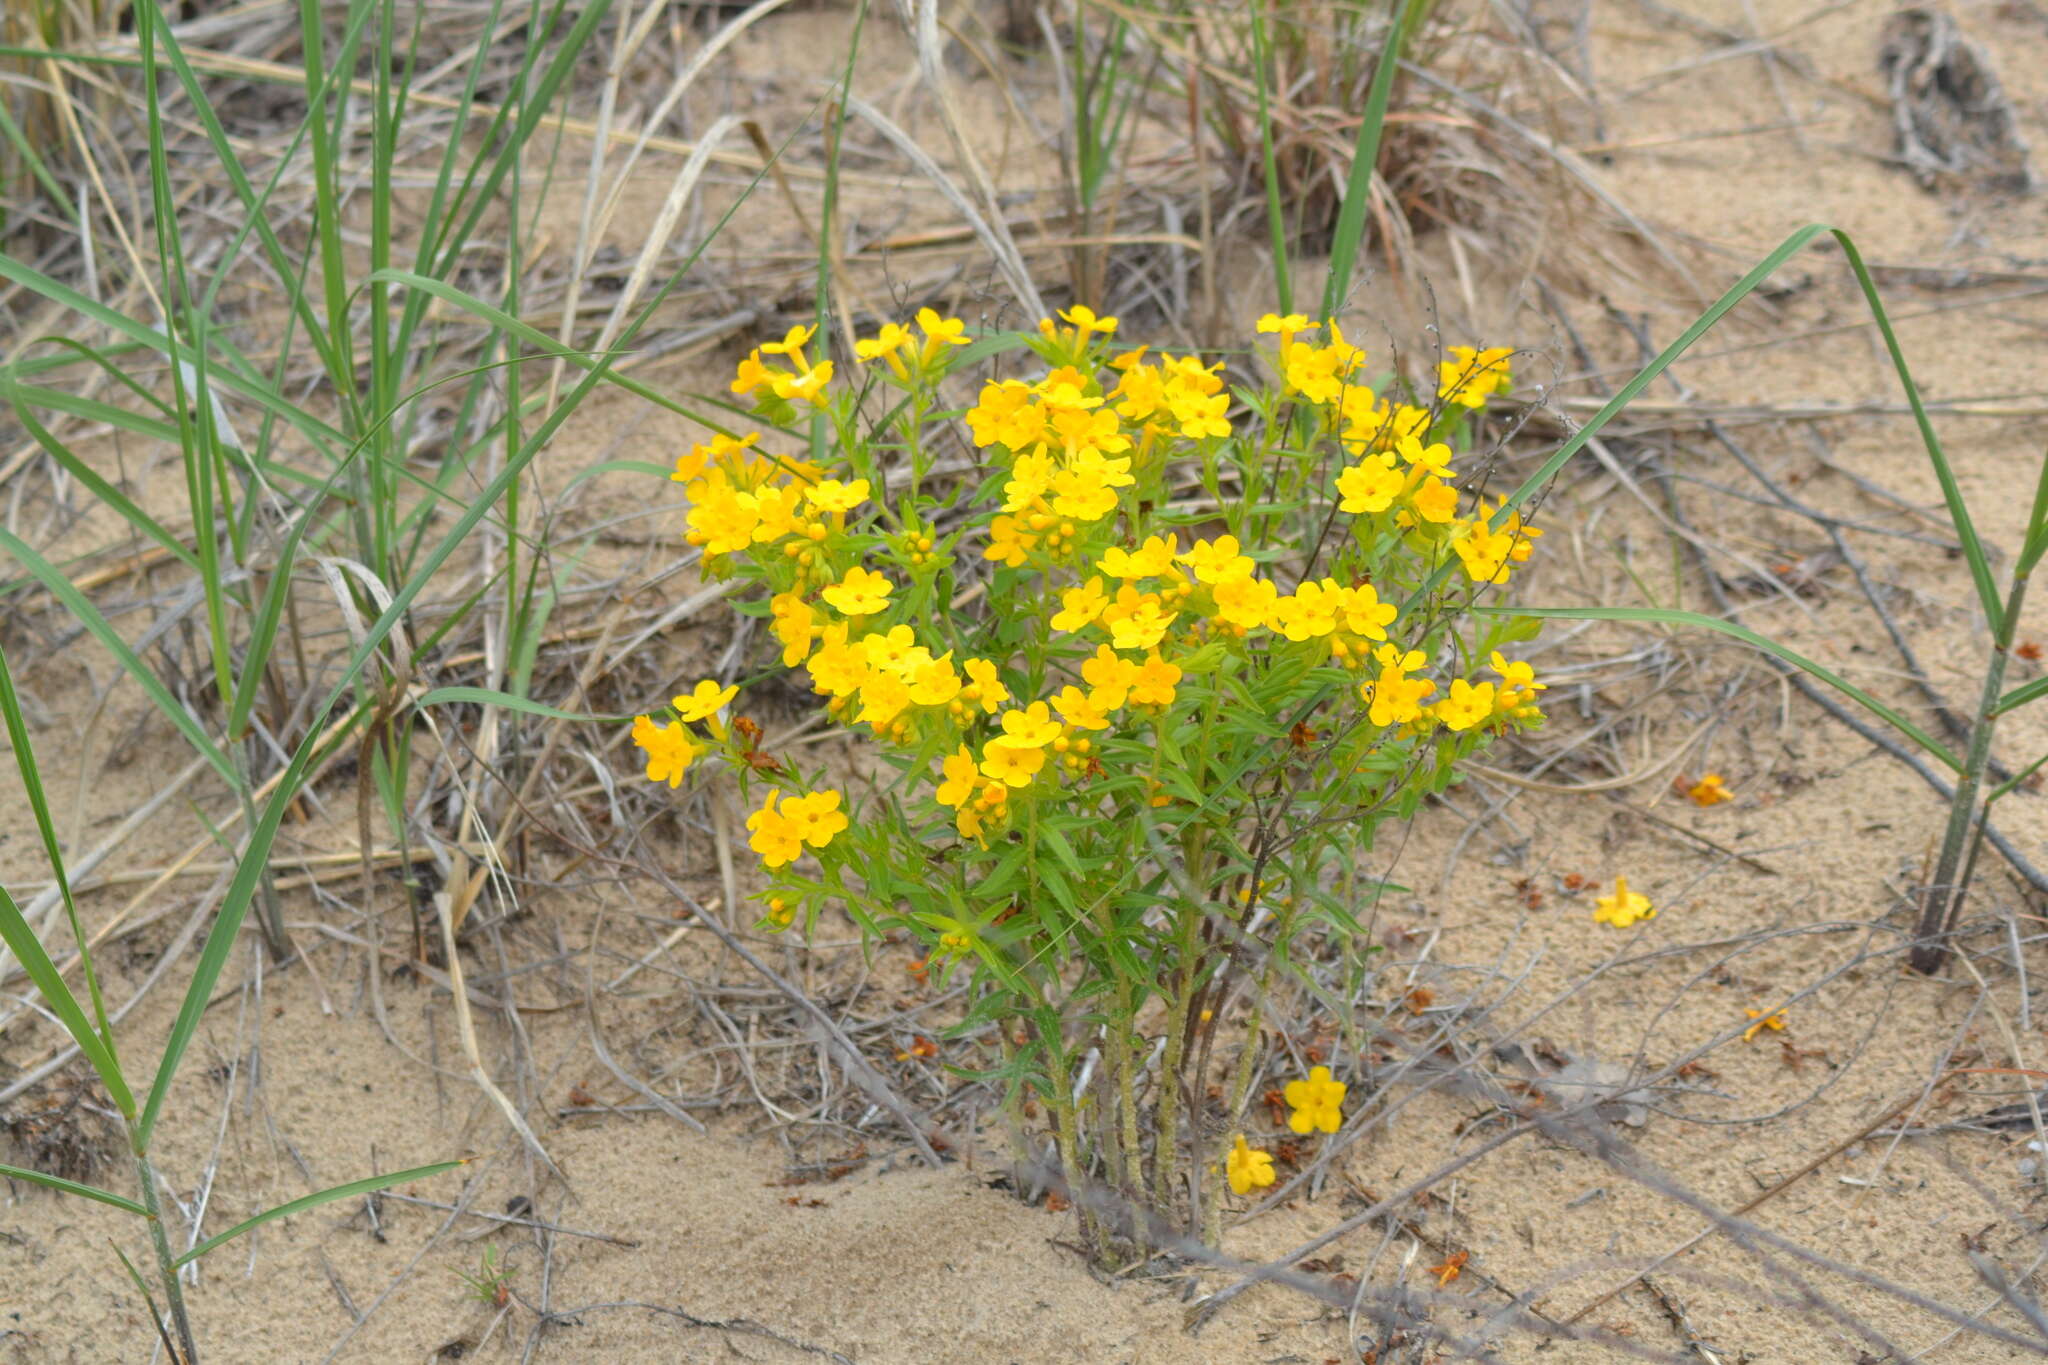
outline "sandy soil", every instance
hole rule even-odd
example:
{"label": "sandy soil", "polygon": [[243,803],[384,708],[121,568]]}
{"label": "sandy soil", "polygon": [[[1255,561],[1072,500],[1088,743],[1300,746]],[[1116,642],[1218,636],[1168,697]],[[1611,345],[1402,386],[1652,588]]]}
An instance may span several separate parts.
{"label": "sandy soil", "polygon": [[[1609,1340],[1551,1346],[1548,1360],[1996,1361],[2028,1352],[1957,1330],[1956,1313],[2024,1334],[1970,1256],[2024,1283],[2043,1262],[2032,1133],[1942,1129],[2014,1098],[2045,1048],[2028,982],[2048,977],[2036,909],[1995,865],[1971,913],[2019,911],[2016,949],[1994,928],[1939,980],[1902,973],[1903,890],[1926,860],[1944,811],[1920,779],[1825,717],[1744,649],[1718,637],[1605,627],[1549,634],[1552,729],[1418,821],[1397,850],[1409,894],[1381,911],[1383,1067],[1456,1034],[1534,1090],[1587,1079],[1645,1086],[1601,1133],[1628,1149],[1602,1157],[1557,1131],[1510,1137],[1510,1111],[1423,1068],[1366,1102],[1318,1186],[1230,1229],[1224,1250],[1251,1263],[1290,1250],[1456,1157],[1472,1164],[1319,1251],[1306,1272],[1413,1290],[1412,1313],[1512,1360],[1536,1359],[1535,1339],[1498,1317],[1510,1302],[1563,1323],[1708,1225],[1686,1198],[1749,1214],[1755,1233],[1708,1241],[1582,1317]],[[1014,1198],[992,1147],[930,1171],[889,1124],[848,1103],[818,1037],[790,1033],[774,995],[646,881],[535,843],[518,911],[472,929],[466,964],[489,1057],[560,1174],[518,1141],[469,1076],[443,984],[388,970],[370,992],[361,949],[313,927],[360,921],[352,876],[291,899],[311,970],[267,971],[252,940],[200,1034],[160,1157],[180,1201],[206,1194],[208,1230],[322,1184],[469,1151],[473,1166],[382,1199],[305,1213],[207,1261],[192,1302],[217,1359],[793,1361],[1409,1361],[1453,1355],[1273,1284],[1231,1300],[1196,1336],[1183,1330],[1192,1301],[1235,1275],[1093,1277],[1072,1245],[1072,1216]],[[1684,0],[1684,21],[1630,2],[1594,6],[1585,48],[1561,57],[1599,96],[1599,119],[1561,108],[1550,134],[1588,151],[1591,174],[1663,231],[1703,288],[1698,301],[1617,282],[1611,297],[1659,346],[1786,233],[1811,220],[1847,227],[1880,273],[1910,355],[1989,541],[2013,544],[2048,419],[2039,373],[2048,327],[2048,231],[2037,200],[1919,184],[1895,162],[1876,58],[1888,7]],[[1909,698],[1896,656],[1818,523],[1786,514],[1700,424],[1703,411],[1789,493],[1858,529],[1851,543],[1935,685],[1963,706],[1982,647],[1965,574],[1941,545],[1939,494],[1839,253],[1811,250],[1704,342],[1558,488],[1527,601],[1713,607],[1665,500],[1669,491],[1742,616],[1892,699]],[[107,1212],[20,1188],[0,1194],[0,1360],[144,1359],[150,1334],[107,1246]],[[42,759],[92,842],[179,760],[131,693],[79,643],[29,669]],[[1552,310],[1505,270],[1479,265],[1476,287],[1439,289],[1448,340],[1510,341],[1535,353],[1521,373],[1578,421],[1639,363],[1637,341],[1591,296]],[[943,1013],[887,947],[864,969],[844,933],[806,953],[778,940],[763,951],[783,973],[824,987],[840,1017],[884,1018],[860,1042],[916,1103],[938,1106],[956,1082],[899,1050]],[[775,120],[807,106],[844,30],[833,12],[774,15],[736,45],[729,98]],[[2048,146],[2048,23],[2028,4],[1957,4],[1965,30],[1990,40],[2025,135]],[[666,460],[690,427],[629,400],[603,397],[542,467],[552,489],[599,460]],[[649,830],[649,848],[706,905],[722,894],[713,804],[698,798]],[[199,877],[139,909],[160,919],[110,954],[110,994],[124,1000],[206,904]],[[649,644],[644,674],[591,701],[629,709],[726,646],[707,614]],[[902,40],[885,21],[872,36],[860,89],[926,133]],[[293,852],[352,848],[354,780],[338,773],[320,788],[326,809],[290,833]],[[200,833],[192,807],[175,801],[123,849],[124,867],[167,865]],[[1659,917],[1627,934],[1592,923],[1591,895],[1619,873],[1657,899]],[[688,1110],[708,1131],[653,1112],[599,1060],[591,1037],[670,1095],[733,1095]],[[19,886],[41,875],[18,811],[0,805],[0,873]],[[2048,865],[2048,816],[2032,794],[2009,801],[2002,823],[2031,859]],[[641,476],[605,475],[579,495],[590,520],[646,506]],[[46,1056],[53,1036],[25,1019],[0,1039],[0,1084]],[[458,1279],[491,1246],[510,1268],[508,1304],[478,1302]],[[954,75],[977,119],[1007,117],[995,86],[969,64]],[[1671,785],[1713,769],[1739,799],[1700,811]],[[158,990],[130,1021],[136,1056],[166,1027],[173,998]],[[2048,722],[2016,717],[2004,752],[2025,762],[2048,745]],[[600,543],[623,564],[668,527],[656,518]],[[621,209],[613,243],[628,251],[664,192]],[[1939,1078],[1903,1139],[1866,1133]],[[717,355],[671,362],[663,382],[708,387]],[[1745,1010],[1784,1005],[1791,1026],[1744,1042]],[[133,887],[89,896],[89,922],[115,915]],[[1225,302],[1247,319],[1268,305],[1243,284]],[[1727,48],[1762,25],[1778,57]],[[62,1094],[40,1087],[2,1111],[14,1119]],[[1466,1271],[1440,1288],[1429,1268],[1460,1252]],[[386,945],[410,932],[387,889]],[[1398,1004],[1417,985],[1440,1002],[1413,1016]],[[1020,159],[1004,175],[1051,178],[1050,166]],[[647,596],[688,591],[648,573]],[[1376,278],[1362,308],[1399,291]]]}

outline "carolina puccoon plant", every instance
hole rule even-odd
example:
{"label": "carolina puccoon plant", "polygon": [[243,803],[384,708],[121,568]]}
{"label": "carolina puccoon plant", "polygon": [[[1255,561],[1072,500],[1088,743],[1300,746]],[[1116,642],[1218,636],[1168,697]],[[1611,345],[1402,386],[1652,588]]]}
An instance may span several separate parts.
{"label": "carolina puccoon plant", "polygon": [[[679,785],[697,758],[713,753],[738,779],[765,877],[763,927],[806,931],[840,908],[870,937],[913,937],[937,980],[965,981],[971,1006],[960,1032],[989,1028],[1016,1128],[1045,1113],[1069,1180],[1096,1179],[1157,1221],[1213,1232],[1223,1183],[1244,1196],[1273,1178],[1242,1132],[1270,994],[1317,941],[1334,937],[1355,960],[1379,881],[1361,866],[1383,820],[1404,820],[1498,735],[1541,723],[1534,669],[1508,655],[1534,623],[1466,609],[1505,583],[1541,533],[1468,491],[1471,418],[1509,382],[1509,351],[1453,348],[1426,392],[1376,378],[1336,324],[1269,315],[1257,322],[1256,347],[1275,383],[1201,359],[1116,347],[1117,321],[1078,306],[1030,333],[971,342],[962,323],[929,310],[855,341],[840,371],[807,326],[751,351],[730,386],[773,429],[822,424],[805,457],[774,452],[758,433],[715,436],[676,461],[706,574],[743,581],[736,610],[767,620],[784,669],[801,669],[832,720],[863,738],[853,770],[833,777],[759,749],[760,727],[731,713],[737,689],[706,681],[633,726],[651,780]],[[1344,1088],[1320,1068],[1288,1094],[1304,1133],[1337,1131]],[[1034,377],[972,379],[982,358],[1024,346],[1043,364]],[[1082,1204],[1098,1246],[1147,1235],[1139,1220],[1115,1229]],[[1221,1067],[1230,1070],[1220,1103],[1191,1104]]]}

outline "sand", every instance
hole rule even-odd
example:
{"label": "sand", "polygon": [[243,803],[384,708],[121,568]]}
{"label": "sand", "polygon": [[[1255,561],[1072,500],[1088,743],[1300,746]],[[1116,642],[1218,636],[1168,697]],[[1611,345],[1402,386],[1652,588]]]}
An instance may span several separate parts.
{"label": "sand", "polygon": [[[1379,1012],[1400,1050],[1428,1053],[1439,1029],[1507,1048],[1494,1072],[1552,1085],[1565,1058],[1609,1084],[1694,1064],[1599,1133],[1630,1148],[1632,1169],[1554,1131],[1516,1137],[1321,1251],[1306,1271],[1431,1294],[1437,1331],[1492,1340],[1501,1360],[1536,1359],[1536,1337],[1496,1317],[1511,1302],[1561,1323],[1708,1225],[1679,1195],[1731,1211],[1766,1193],[1748,1240],[1714,1237],[1583,1317],[1611,1340],[1553,1345],[1547,1360],[1995,1361],[2028,1353],[1966,1333],[1931,1303],[2025,1334],[1970,1257],[2026,1283],[2045,1255],[2036,1232],[2043,1160],[2022,1130],[1853,1139],[1942,1077],[1912,1123],[1932,1129],[2016,1098],[2044,1048],[2028,982],[2048,978],[2031,903],[1994,863],[1970,914],[2019,913],[2022,976],[1995,934],[1936,980],[1901,971],[1902,897],[1938,835],[1944,809],[1918,778],[1818,712],[1738,644],[1698,634],[1609,627],[1548,635],[1552,727],[1525,751],[1488,760],[1549,786],[1477,779],[1402,834],[1397,870],[1414,891],[1382,909]],[[485,1053],[560,1175],[551,1175],[473,1084],[442,985],[386,969],[380,1020],[357,946],[318,934],[360,913],[352,878],[288,902],[312,969],[269,970],[251,936],[202,1028],[161,1138],[160,1165],[181,1202],[205,1195],[208,1231],[320,1184],[467,1153],[464,1171],[294,1217],[208,1259],[190,1300],[213,1360],[1412,1361],[1456,1354],[1272,1284],[1235,1298],[1193,1336],[1189,1308],[1235,1276],[1157,1267],[1108,1281],[1077,1252],[1073,1217],[1014,1197],[995,1130],[936,1171],[848,1092],[815,1034],[791,1033],[778,1000],[644,877],[570,857],[537,834],[517,917],[487,917],[464,952],[472,987],[521,1011],[477,1010]],[[1936,415],[1988,541],[2013,544],[2044,436],[2048,234],[2037,201],[1917,182],[1895,162],[1876,58],[1886,7],[1684,2],[1685,24],[1629,3],[1594,7],[1578,72],[1598,92],[1600,120],[1560,104],[1548,133],[1581,148],[1600,183],[1664,232],[1706,293],[1617,284],[1610,298],[1664,345],[1724,283],[1805,222],[1842,225],[1880,265],[1902,342],[1928,395],[1972,409]],[[1612,432],[1611,470],[1583,458],[1552,497],[1528,602],[1712,606],[1667,526],[1661,468],[1749,623],[1894,699],[1907,696],[1894,654],[1817,525],[1758,505],[1762,491],[1698,425],[1698,410],[1726,406],[1728,434],[1799,498],[1849,523],[1939,535],[1939,494],[1839,253],[1815,249],[1786,264],[1770,299],[1743,306]],[[115,1214],[20,1186],[0,1191],[0,1360],[146,1359],[151,1334],[107,1244]],[[1281,1253],[1509,1130],[1506,1110],[1413,1069],[1356,1111],[1371,1116],[1307,1196],[1228,1229],[1223,1251],[1251,1263]],[[77,641],[26,668],[41,755],[90,844],[181,758],[130,687],[113,686],[107,662]],[[1633,371],[1638,349],[1593,296],[1552,313],[1499,261],[1467,295],[1442,261],[1446,339],[1513,342],[1575,421]],[[762,951],[847,1019],[892,1018],[860,1043],[917,1104],[938,1105],[959,1082],[904,1051],[931,999],[887,946],[864,972],[842,926],[811,954],[778,940]],[[1964,705],[1983,646],[1959,564],[1927,541],[1865,534],[1852,541],[1936,685]],[[697,108],[739,101],[772,124],[807,106],[845,28],[830,10],[771,15],[733,48],[735,79]],[[545,457],[540,478],[553,491],[601,459],[663,462],[693,429],[630,398],[601,397]],[[1990,40],[2024,134],[2047,146],[2048,26],[2029,5],[1957,4],[1965,30]],[[713,660],[729,636],[709,613],[648,643],[640,672],[592,701],[628,709]],[[645,846],[703,902],[723,890],[703,800],[649,828]],[[124,999],[201,904],[199,878],[143,907],[164,917],[110,954],[110,993]],[[932,112],[904,92],[910,48],[878,15],[859,88],[932,137]],[[627,524],[595,563],[647,566],[640,601],[680,598],[692,580],[655,577],[643,539],[672,532],[667,513]],[[123,867],[161,867],[200,833],[192,809],[175,802],[122,850]],[[354,779],[338,774],[290,850],[352,848]],[[1592,922],[1591,896],[1619,873],[1658,900],[1658,918],[1625,934]],[[647,1108],[595,1055],[594,1026],[617,1061],[672,1095],[731,1098],[686,1109],[707,1131]],[[0,791],[0,871],[16,886],[43,875],[11,792]],[[646,508],[645,476],[608,473],[582,491],[582,516]],[[53,1034],[24,1019],[0,1039],[0,1083],[46,1054]],[[2001,813],[2008,834],[2048,864],[2042,797],[2022,794]],[[988,75],[967,62],[952,75],[978,124],[1009,117]],[[174,1007],[160,988],[128,1024],[129,1056],[147,1056]],[[612,243],[630,252],[663,197],[658,185],[619,211]],[[722,354],[677,357],[659,376],[680,390],[716,384]],[[1242,257],[1221,272],[1235,317],[1268,307]],[[487,1246],[509,1271],[502,1306],[464,1288]],[[1671,786],[1715,770],[1738,799],[1698,810]],[[2039,714],[2011,721],[2003,751],[2025,761],[2048,744]],[[1697,27],[1754,32],[1778,35],[1776,66]],[[1744,1042],[1745,1010],[1788,1003],[1789,1028]],[[1755,408],[1870,405],[1859,414],[1763,422]],[[1016,151],[1000,183],[1050,184],[1055,168]],[[1821,457],[1922,509],[1916,516],[1875,500]],[[385,884],[386,944],[405,944],[405,911]],[[89,895],[88,923],[113,915],[130,889]],[[587,1011],[586,987],[650,962]],[[1397,1005],[1418,984],[1442,1004],[1416,1017]],[[1458,1251],[1467,1270],[1440,1288],[1429,1268]],[[1583,376],[1574,332],[1602,368]],[[1382,271],[1363,297],[1399,295]]]}

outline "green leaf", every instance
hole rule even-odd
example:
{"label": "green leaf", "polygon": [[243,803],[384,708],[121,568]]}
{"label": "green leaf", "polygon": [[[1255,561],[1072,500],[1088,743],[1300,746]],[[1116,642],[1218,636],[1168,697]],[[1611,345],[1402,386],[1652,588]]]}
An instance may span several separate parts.
{"label": "green leaf", "polygon": [[143,1205],[119,1195],[102,1189],[41,1172],[0,1163],[0,1176],[36,1184],[61,1192],[96,1201],[147,1218],[149,1212]]}
{"label": "green leaf", "polygon": [[332,1202],[375,1192],[400,1184],[441,1174],[467,1164],[465,1158],[365,1178],[303,1196],[259,1214],[197,1245],[174,1260],[173,1268],[179,1268],[201,1257],[212,1250],[266,1223]]}

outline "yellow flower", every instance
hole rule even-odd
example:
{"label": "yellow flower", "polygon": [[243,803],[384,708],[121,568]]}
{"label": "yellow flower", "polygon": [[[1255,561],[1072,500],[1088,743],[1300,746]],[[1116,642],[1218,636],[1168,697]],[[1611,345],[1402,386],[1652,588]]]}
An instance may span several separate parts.
{"label": "yellow flower", "polygon": [[1338,474],[1336,484],[1340,497],[1339,510],[1354,515],[1384,512],[1390,507],[1405,485],[1405,477],[1394,467],[1391,455],[1371,455],[1356,465],[1347,467]]}
{"label": "yellow flower", "polygon": [[1083,335],[1099,332],[1105,335],[1114,334],[1118,326],[1118,319],[1114,317],[1098,317],[1088,306],[1076,304],[1072,309],[1058,312],[1058,318],[1071,324]]}
{"label": "yellow flower", "polygon": [[1510,361],[1512,348],[1499,347],[1482,350],[1464,346],[1449,347],[1451,359],[1440,364],[1440,397],[1473,409],[1483,407],[1491,393],[1507,391],[1511,383]]}
{"label": "yellow flower", "polygon": [[1247,576],[1217,582],[1214,587],[1214,620],[1241,633],[1263,626],[1278,596],[1277,588],[1268,580]]}
{"label": "yellow flower", "polygon": [[1026,561],[1028,553],[1037,544],[1037,537],[1031,533],[1020,518],[1009,515],[997,515],[990,524],[990,544],[983,550],[983,558],[1013,568],[1022,566]]}
{"label": "yellow flower", "polygon": [[1249,1147],[1244,1136],[1239,1133],[1227,1158],[1227,1177],[1231,1190],[1240,1195],[1246,1195],[1256,1188],[1264,1188],[1273,1184],[1276,1177],[1271,1154],[1263,1149],[1253,1149]]}
{"label": "yellow flower", "polygon": [[876,614],[886,609],[894,585],[888,578],[859,566],[851,567],[839,582],[824,589],[822,595],[825,601],[845,616],[858,617]]}
{"label": "yellow flower", "polygon": [[1289,1123],[1291,1130],[1304,1135],[1314,1131],[1334,1134],[1342,1124],[1341,1105],[1347,1090],[1347,1085],[1332,1080],[1329,1067],[1314,1066],[1306,1079],[1290,1082],[1284,1089],[1283,1098],[1293,1110]]}
{"label": "yellow flower", "polygon": [[1168,706],[1173,702],[1183,671],[1179,666],[1162,659],[1157,651],[1153,651],[1138,669],[1130,691],[1130,700],[1136,705]]}
{"label": "yellow flower", "polygon": [[783,803],[782,813],[795,824],[797,835],[812,848],[825,848],[836,835],[848,828],[849,820],[840,808],[844,797],[840,792],[830,789],[790,798]]}
{"label": "yellow flower", "polygon": [[894,358],[896,352],[912,340],[908,327],[893,322],[884,324],[874,339],[856,339],[855,352],[857,359],[863,362],[884,357]]}
{"label": "yellow flower", "polygon": [[1053,629],[1063,631],[1079,630],[1097,619],[1110,602],[1100,580],[1091,578],[1087,583],[1065,590],[1062,594],[1062,610],[1053,616],[1050,623]]}
{"label": "yellow flower", "polygon": [[1176,535],[1165,539],[1155,536],[1149,537],[1137,552],[1128,552],[1120,547],[1112,547],[1105,551],[1098,566],[1101,572],[1113,578],[1131,580],[1168,575],[1178,557],[1178,539]]}
{"label": "yellow flower", "polygon": [[1398,610],[1393,604],[1382,602],[1373,586],[1367,583],[1340,590],[1338,607],[1343,627],[1351,633],[1369,640],[1382,641],[1387,639],[1387,626],[1393,624]]}
{"label": "yellow flower", "polygon": [[686,722],[699,722],[712,717],[730,703],[738,691],[736,686],[721,687],[716,681],[707,679],[696,683],[689,694],[673,697],[672,704],[682,720]]}
{"label": "yellow flower", "polygon": [[769,355],[800,356],[804,347],[816,331],[816,326],[792,325],[781,342],[763,343],[759,348],[760,353]]}
{"label": "yellow flower", "polygon": [[1101,621],[1111,632],[1111,643],[1119,650],[1148,650],[1158,645],[1178,613],[1166,611],[1163,600],[1155,593],[1142,593],[1126,583],[1120,587],[1115,602],[1103,610]]}
{"label": "yellow flower", "polygon": [[891,671],[877,668],[870,671],[863,681],[858,694],[862,705],[857,717],[860,722],[872,725],[878,732],[886,730],[890,725],[912,701],[911,689],[903,678]]}
{"label": "yellow flower", "polygon": [[1607,923],[1619,928],[1627,928],[1639,921],[1653,918],[1656,913],[1649,898],[1630,890],[1625,877],[1617,877],[1615,895],[1596,898],[1595,922]]}
{"label": "yellow flower", "polygon": [[999,738],[984,744],[981,772],[993,781],[1020,788],[1028,785],[1045,764],[1046,756],[1043,749]]}
{"label": "yellow flower", "polygon": [[1254,561],[1242,554],[1238,540],[1234,536],[1224,535],[1212,540],[1197,540],[1179,559],[1190,568],[1198,582],[1211,585],[1251,577],[1256,567]]}
{"label": "yellow flower", "polygon": [[985,714],[995,714],[1003,702],[1010,699],[1010,695],[1000,679],[996,665],[986,659],[970,658],[963,665],[970,681],[963,690],[963,697],[980,705]]}
{"label": "yellow flower", "polygon": [[960,808],[972,797],[980,776],[972,751],[964,744],[955,754],[946,758],[943,764],[944,780],[937,789],[934,797],[939,803],[952,808]]}
{"label": "yellow flower", "polygon": [[692,543],[702,546],[706,554],[715,556],[744,550],[753,543],[754,532],[759,522],[759,511],[753,499],[737,490],[722,478],[708,480],[698,486],[686,518]]}
{"label": "yellow flower", "polygon": [[1257,320],[1256,331],[1261,334],[1278,334],[1280,347],[1284,350],[1292,345],[1295,336],[1300,332],[1308,329],[1315,325],[1303,314],[1289,314],[1284,317],[1269,312]]}
{"label": "yellow flower", "polygon": [[1361,686],[1361,697],[1370,704],[1369,719],[1373,725],[1381,727],[1414,721],[1422,715],[1421,700],[1436,688],[1430,679],[1412,679],[1407,675],[1426,666],[1426,659],[1421,651],[1412,650],[1404,652],[1391,643],[1381,645],[1374,655],[1381,667],[1375,680]]}
{"label": "yellow flower", "polygon": [[666,782],[672,789],[679,786],[686,771],[701,751],[682,724],[675,722],[657,724],[648,716],[636,716],[632,733],[634,741],[648,756],[646,775],[649,781]]}
{"label": "yellow flower", "polygon": [[870,496],[870,482],[864,479],[845,484],[830,478],[806,487],[803,492],[804,500],[815,509],[826,512],[848,512],[857,507]]}
{"label": "yellow flower", "polygon": [[1089,684],[1097,704],[1107,711],[1123,706],[1131,687],[1138,681],[1140,666],[1124,658],[1107,645],[1099,645],[1093,657],[1083,662],[1081,669],[1083,680]]}
{"label": "yellow flower", "polygon": [[920,356],[920,362],[928,368],[941,356],[947,347],[969,345],[971,340],[965,333],[965,322],[958,318],[943,318],[931,307],[921,307],[916,314],[916,320],[925,337]]}
{"label": "yellow flower", "polygon": [[1412,503],[1416,512],[1423,520],[1438,524],[1450,523],[1455,517],[1457,494],[1454,488],[1432,477],[1425,480],[1412,497]]}
{"label": "yellow flower", "polygon": [[1717,773],[1709,772],[1687,790],[1687,795],[1697,806],[1706,807],[1734,800],[1734,794],[1726,786],[1723,777]]}
{"label": "yellow flower", "polygon": [[756,523],[751,535],[754,543],[768,543],[799,532],[803,527],[798,513],[802,500],[802,489],[793,485],[781,486],[763,486],[751,494],[742,494],[742,499],[751,503],[756,513]]}
{"label": "yellow flower", "polygon": [[1475,686],[1463,678],[1452,681],[1447,695],[1432,707],[1437,718],[1449,731],[1464,731],[1484,722],[1493,714],[1495,686],[1490,682],[1483,682]]}
{"label": "yellow flower", "polygon": [[1035,701],[1022,710],[1011,710],[1003,713],[1001,720],[1002,739],[995,741],[1023,748],[1041,749],[1058,737],[1061,729],[1059,722],[1053,720],[1047,702]]}
{"label": "yellow flower", "polygon": [[1059,515],[1085,522],[1097,521],[1115,511],[1118,499],[1114,489],[1100,468],[1077,464],[1057,471],[1052,480],[1052,510]]}
{"label": "yellow flower", "polygon": [[818,614],[798,593],[791,591],[771,597],[772,632],[783,647],[782,661],[785,667],[795,667],[809,656],[812,644],[818,635]]}
{"label": "yellow flower", "polygon": [[910,681],[910,700],[922,706],[944,706],[952,702],[963,690],[963,682],[951,663],[952,656],[949,652],[939,658],[921,663],[912,670]]}
{"label": "yellow flower", "polygon": [[785,812],[776,808],[782,793],[772,788],[767,793],[763,806],[747,818],[746,827],[751,831],[749,846],[761,856],[765,865],[771,869],[793,862],[803,852],[800,825]]}
{"label": "yellow flower", "polygon": [[1104,708],[1089,694],[1069,684],[1052,698],[1052,706],[1068,727],[1086,730],[1105,730],[1110,727]]}
{"label": "yellow flower", "polygon": [[1776,1031],[1783,1031],[1787,1025],[1786,1011],[1781,1009],[1768,1013],[1755,1009],[1745,1009],[1746,1016],[1754,1022],[1744,1031],[1743,1038],[1745,1042],[1753,1042],[1760,1032],[1766,1028]]}
{"label": "yellow flower", "polygon": [[760,361],[761,351],[756,349],[738,363],[735,377],[729,388],[736,395],[745,396],[770,381],[774,374]]}

